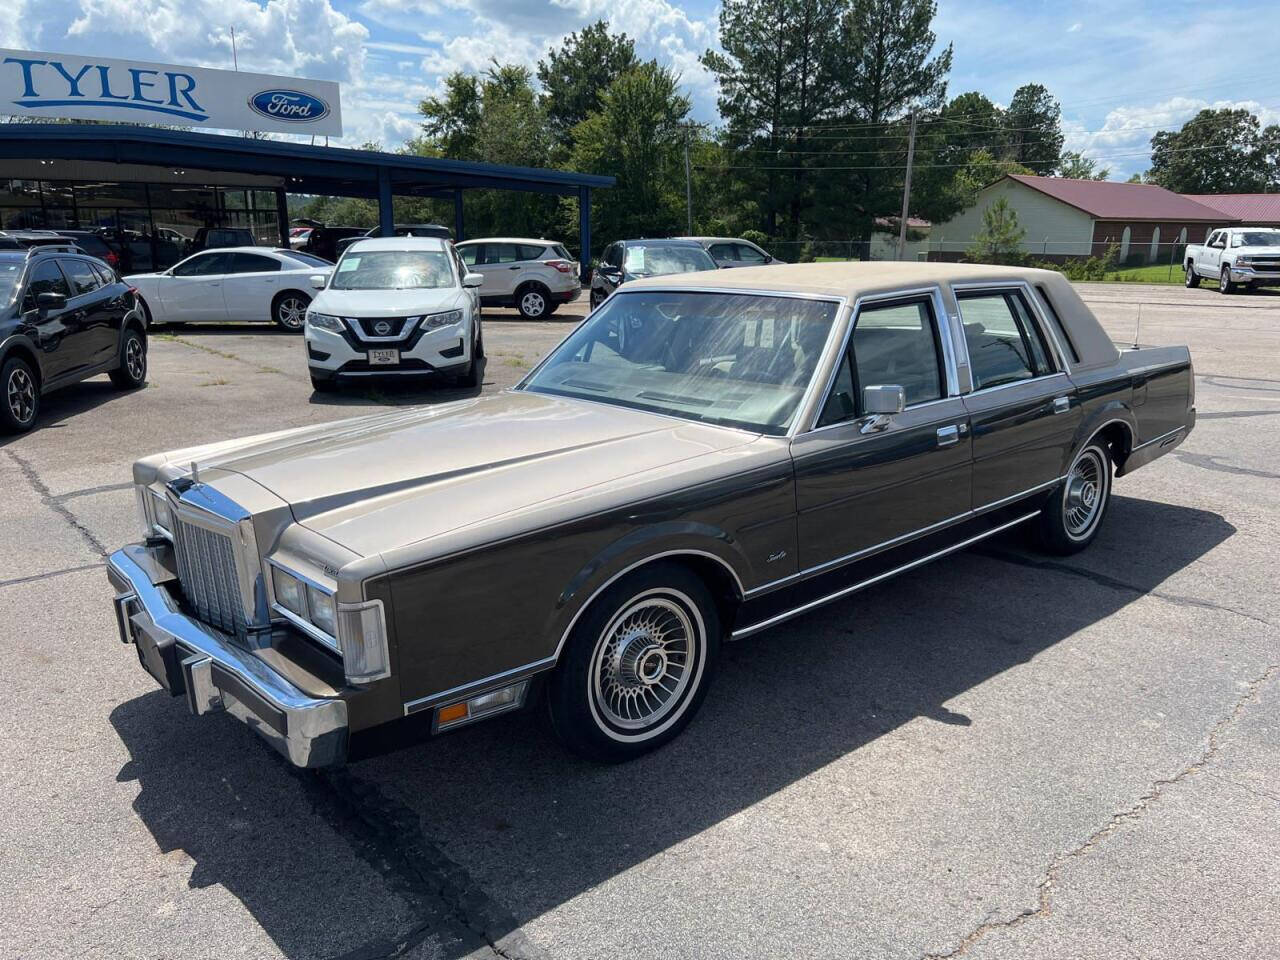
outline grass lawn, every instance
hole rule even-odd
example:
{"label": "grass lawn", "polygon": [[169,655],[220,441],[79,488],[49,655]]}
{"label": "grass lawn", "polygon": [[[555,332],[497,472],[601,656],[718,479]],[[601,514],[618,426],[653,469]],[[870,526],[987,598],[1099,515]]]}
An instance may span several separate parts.
{"label": "grass lawn", "polygon": [[1180,267],[1176,263],[1171,269],[1169,264],[1124,268],[1106,273],[1105,282],[1132,282],[1166,284],[1183,284],[1184,276]]}

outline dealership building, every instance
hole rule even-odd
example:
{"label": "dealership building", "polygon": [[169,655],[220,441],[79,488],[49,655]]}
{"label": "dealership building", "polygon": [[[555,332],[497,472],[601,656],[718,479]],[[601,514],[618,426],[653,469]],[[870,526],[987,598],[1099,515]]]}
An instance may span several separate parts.
{"label": "dealership building", "polygon": [[[224,227],[249,229],[259,244],[287,244],[289,226],[286,197],[289,193],[368,198],[378,201],[380,228],[389,236],[393,226],[392,199],[395,195],[452,199],[455,240],[465,236],[462,194],[475,189],[526,191],[573,196],[579,200],[579,245],[589,251],[591,191],[613,185],[613,178],[562,171],[465,162],[316,145],[314,139],[342,133],[337,84],[237,72],[0,49],[0,98],[21,111],[18,122],[0,124],[0,229],[104,229],[127,241],[134,270],[163,270],[191,252],[199,231]],[[140,118],[153,122],[244,130],[239,136],[127,123]],[[310,134],[312,143],[257,138],[250,133]],[[50,120],[112,120],[113,124],[39,121]]]}

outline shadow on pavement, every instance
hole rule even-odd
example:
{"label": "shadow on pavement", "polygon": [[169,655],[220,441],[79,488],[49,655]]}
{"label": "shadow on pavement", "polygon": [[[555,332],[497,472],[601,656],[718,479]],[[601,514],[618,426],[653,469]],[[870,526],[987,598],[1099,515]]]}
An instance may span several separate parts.
{"label": "shadow on pavement", "polygon": [[[506,717],[335,772],[294,772],[229,717],[192,718],[182,703],[155,692],[115,708],[110,719],[133,758],[120,774],[141,787],[134,808],[164,851],[181,850],[196,861],[192,884],[219,884],[238,897],[287,957],[461,956],[493,943],[515,955],[538,955],[519,929],[523,924],[764,799],[918,717],[961,725],[1006,723],[1008,718],[954,713],[947,702],[1117,612],[1231,537],[1236,529],[1214,513],[1118,496],[1097,544],[1104,558],[1130,552],[1121,574],[1093,575],[1089,552],[1043,567],[1029,561],[1017,536],[921,568],[758,637],[726,645],[718,676],[699,718],[672,744],[631,764],[596,767],[564,753],[537,714]],[[353,855],[366,865],[359,882],[375,877],[395,896],[363,903],[354,914],[343,908],[358,877],[342,865]],[[1151,538],[1159,530],[1159,549],[1131,549]],[[1079,576],[1056,576],[1063,565]]]}

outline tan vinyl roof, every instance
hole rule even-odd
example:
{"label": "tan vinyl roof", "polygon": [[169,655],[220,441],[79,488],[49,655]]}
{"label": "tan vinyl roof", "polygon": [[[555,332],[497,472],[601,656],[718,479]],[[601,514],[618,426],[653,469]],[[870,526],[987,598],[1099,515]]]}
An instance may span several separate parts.
{"label": "tan vinyl roof", "polygon": [[791,292],[813,295],[850,297],[897,287],[1016,278],[1033,279],[1055,275],[1050,271],[974,264],[868,261],[772,265],[686,273],[644,278],[627,283],[621,290],[680,288],[709,288],[729,290]]}

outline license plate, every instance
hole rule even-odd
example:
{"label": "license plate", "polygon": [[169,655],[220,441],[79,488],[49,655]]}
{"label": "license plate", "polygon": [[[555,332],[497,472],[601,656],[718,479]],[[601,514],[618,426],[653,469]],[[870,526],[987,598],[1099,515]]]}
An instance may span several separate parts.
{"label": "license plate", "polygon": [[400,352],[396,349],[376,349],[369,351],[368,358],[370,365],[397,365],[400,361]]}

